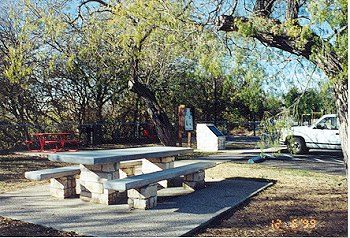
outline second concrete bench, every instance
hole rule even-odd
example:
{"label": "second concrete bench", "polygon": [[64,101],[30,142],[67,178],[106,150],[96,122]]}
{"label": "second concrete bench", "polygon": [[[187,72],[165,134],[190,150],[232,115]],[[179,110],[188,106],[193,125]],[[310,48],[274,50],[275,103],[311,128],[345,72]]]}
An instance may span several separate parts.
{"label": "second concrete bench", "polygon": [[130,208],[145,209],[149,209],[155,207],[157,204],[157,193],[158,187],[157,182],[178,177],[184,175],[184,179],[183,186],[186,188],[190,188],[195,190],[201,188],[205,187],[205,174],[204,170],[215,166],[217,164],[214,162],[198,162],[191,164],[187,165],[163,170],[151,173],[144,174],[132,176],[121,179],[117,179],[104,182],[104,188],[119,191],[121,192],[126,191],[128,192],[128,203]]}

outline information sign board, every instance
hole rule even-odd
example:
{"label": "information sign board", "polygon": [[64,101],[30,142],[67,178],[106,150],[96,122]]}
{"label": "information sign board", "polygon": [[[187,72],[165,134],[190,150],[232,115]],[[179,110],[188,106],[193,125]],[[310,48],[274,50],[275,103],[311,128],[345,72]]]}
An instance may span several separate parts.
{"label": "information sign board", "polygon": [[185,108],[185,131],[193,131],[193,116],[190,108]]}

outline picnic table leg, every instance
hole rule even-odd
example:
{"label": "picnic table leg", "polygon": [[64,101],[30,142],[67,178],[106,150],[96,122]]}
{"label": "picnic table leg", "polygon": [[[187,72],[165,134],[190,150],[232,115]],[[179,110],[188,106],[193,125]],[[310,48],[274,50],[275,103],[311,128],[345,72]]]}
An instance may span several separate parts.
{"label": "picnic table leg", "polygon": [[44,151],[45,142],[43,138],[39,138],[40,150],[40,151]]}
{"label": "picnic table leg", "polygon": [[184,181],[183,186],[184,188],[188,188],[194,190],[195,190],[206,187],[205,186],[205,174],[204,170],[201,170],[197,172],[192,174],[186,175],[184,177]]}
{"label": "picnic table leg", "polygon": [[[149,158],[143,161],[142,166],[142,172],[145,173],[149,173],[158,171],[171,168],[174,168],[174,165],[175,157],[165,157],[161,158]],[[158,182],[162,187],[166,188],[175,185],[173,184],[177,184],[177,179],[175,178],[176,179],[171,179],[167,181],[162,181]]]}
{"label": "picnic table leg", "polygon": [[98,203],[109,205],[127,202],[127,197],[126,192],[119,192],[114,190],[104,189],[103,183],[108,180],[117,179],[121,176],[119,174],[120,162],[107,164],[99,165],[80,165],[81,172],[79,181],[81,190],[80,194],[80,198],[85,201],[93,202]]}
{"label": "picnic table leg", "polygon": [[134,209],[150,209],[157,206],[157,183],[155,183],[136,189],[132,189],[128,190],[128,202],[129,208]]}
{"label": "picnic table leg", "polygon": [[64,177],[58,178],[54,178],[50,179],[50,192],[53,197],[61,198],[65,198],[76,197],[77,192],[76,191],[76,180],[75,176],[66,176]]}

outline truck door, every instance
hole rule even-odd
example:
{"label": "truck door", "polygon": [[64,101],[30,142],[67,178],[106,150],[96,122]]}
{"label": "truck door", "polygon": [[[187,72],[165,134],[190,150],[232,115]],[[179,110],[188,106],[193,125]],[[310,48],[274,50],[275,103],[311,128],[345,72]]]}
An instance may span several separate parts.
{"label": "truck door", "polygon": [[320,148],[331,149],[341,149],[339,133],[337,117],[325,117],[316,124],[313,129],[312,138],[313,136],[312,141],[313,141],[318,145],[316,146]]}

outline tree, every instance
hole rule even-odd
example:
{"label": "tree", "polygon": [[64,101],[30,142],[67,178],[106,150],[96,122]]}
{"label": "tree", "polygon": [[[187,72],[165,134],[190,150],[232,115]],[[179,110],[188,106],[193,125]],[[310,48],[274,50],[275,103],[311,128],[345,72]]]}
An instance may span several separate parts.
{"label": "tree", "polygon": [[258,115],[261,119],[263,112],[264,108],[264,104],[262,99],[266,97],[265,96],[262,87],[263,82],[267,76],[263,68],[258,63],[256,57],[251,57],[247,51],[247,50],[237,48],[235,51],[235,59],[236,57],[235,66],[233,72],[234,81],[236,85],[237,92],[231,100],[234,101],[239,101],[241,104],[240,109],[243,108],[247,111],[242,113],[249,117],[250,120],[255,120]]}
{"label": "tree", "polygon": [[[29,21],[26,17],[20,21],[13,16],[19,16],[22,9],[19,4],[16,9],[11,9],[10,5],[0,5],[0,92],[1,102],[0,109],[2,113],[1,118],[2,122],[6,124],[14,123],[36,123],[40,120],[45,117],[42,101],[38,100],[37,93],[41,93],[34,84],[35,80],[33,72],[35,72],[31,66],[35,63],[34,51],[38,49],[38,39],[35,37],[28,37],[28,33],[33,29],[24,24]],[[4,141],[11,138],[13,142],[18,142],[20,136],[16,133],[8,133]],[[28,135],[28,127],[26,130],[19,133]]]}
{"label": "tree", "polygon": [[[99,0],[84,1],[79,7],[80,11],[89,4],[91,10],[88,14],[88,18],[94,15],[101,15],[105,18],[99,18],[100,22],[105,24],[112,28],[115,32],[108,31],[109,34],[102,34],[101,36],[106,44],[111,44],[110,37],[117,39],[123,55],[124,62],[130,71],[128,83],[130,90],[138,94],[143,100],[147,108],[149,115],[156,127],[157,134],[163,144],[168,145],[175,145],[176,139],[174,129],[170,122],[168,117],[158,99],[156,91],[160,81],[162,69],[168,64],[180,59],[178,58],[187,52],[180,43],[185,43],[191,36],[191,32],[195,29],[189,29],[185,22],[188,15],[188,6],[182,2],[151,0],[153,1],[111,1],[107,2]],[[90,3],[97,3],[99,7],[95,8]]]}
{"label": "tree", "polygon": [[[254,38],[266,46],[277,48],[295,55],[300,56],[313,63],[321,69],[327,76],[333,85],[336,101],[340,126],[339,127],[345,163],[347,169],[348,157],[348,83],[347,50],[348,23],[347,18],[347,1],[343,0],[326,1],[326,0],[317,1],[309,0],[311,1],[290,0],[286,1],[266,0],[255,0],[253,5],[249,9],[249,3],[243,5],[249,14],[243,15],[240,7],[237,7],[238,0],[236,0],[231,14],[227,15],[222,15],[218,18],[217,25],[221,31],[232,32],[238,32],[241,36]],[[322,35],[324,31],[330,31],[332,34],[325,37]],[[284,14],[280,11],[284,8]]]}
{"label": "tree", "polygon": [[[41,90],[40,92],[46,103],[46,115],[50,115],[51,121],[58,122],[66,121],[70,119],[82,123],[91,120],[101,121],[107,113],[102,113],[105,106],[117,99],[117,95],[126,94],[123,90],[126,85],[142,99],[156,127],[158,135],[164,145],[175,145],[176,139],[173,127],[167,115],[168,106],[164,98],[170,95],[177,97],[172,92],[172,83],[176,77],[180,85],[182,72],[170,71],[173,65],[185,66],[184,62],[190,60],[196,60],[204,62],[204,54],[199,51],[193,53],[199,44],[205,41],[203,35],[203,28],[189,21],[190,1],[113,1],[90,0],[81,2],[76,13],[65,8],[73,1],[24,1],[25,11],[19,16],[29,21],[18,20],[23,26],[30,27],[23,35],[28,38],[34,36],[40,39],[37,50],[32,53],[36,61],[28,66],[29,72],[35,72],[34,83],[30,82],[25,86],[34,85]],[[6,69],[8,78],[17,83],[27,81],[17,77],[26,72],[26,67],[15,68],[16,65],[28,65],[22,63],[32,56],[23,57],[19,54],[13,54],[19,64],[9,64]],[[222,81],[222,77],[215,74],[215,69],[209,64],[209,70],[213,76],[209,78],[216,86]],[[208,94],[214,97],[215,101],[219,101],[219,90],[214,90],[213,94],[209,89]],[[37,42],[27,41],[28,46]],[[90,111],[96,111],[95,115],[91,115]],[[207,42],[204,47],[211,48]],[[125,103],[129,103],[128,99],[124,99]],[[207,57],[207,63],[211,59]]]}
{"label": "tree", "polygon": [[294,116],[300,120],[302,114],[309,114],[313,112],[333,113],[337,110],[334,105],[335,101],[332,97],[332,94],[328,93],[328,94],[322,90],[308,89],[304,91],[299,90],[295,87],[292,87],[287,93],[283,95],[284,102],[286,107],[290,109],[290,114]]}

